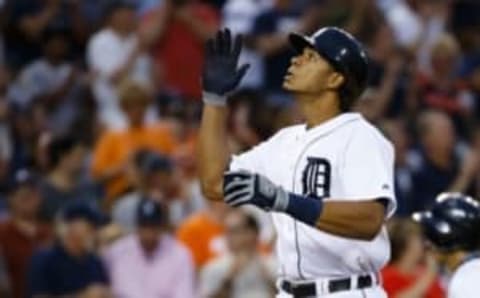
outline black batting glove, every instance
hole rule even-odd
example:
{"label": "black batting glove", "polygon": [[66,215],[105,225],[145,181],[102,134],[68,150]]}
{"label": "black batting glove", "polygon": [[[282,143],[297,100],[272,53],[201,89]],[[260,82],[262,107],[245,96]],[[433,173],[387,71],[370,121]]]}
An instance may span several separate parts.
{"label": "black batting glove", "polygon": [[225,29],[217,32],[216,37],[207,41],[205,53],[205,61],[202,78],[204,94],[204,102],[208,104],[219,105],[226,105],[225,95],[235,89],[238,85],[248,69],[249,65],[245,64],[238,68],[238,62],[242,47],[242,39],[241,35],[237,35],[232,43],[232,35],[229,29]]}

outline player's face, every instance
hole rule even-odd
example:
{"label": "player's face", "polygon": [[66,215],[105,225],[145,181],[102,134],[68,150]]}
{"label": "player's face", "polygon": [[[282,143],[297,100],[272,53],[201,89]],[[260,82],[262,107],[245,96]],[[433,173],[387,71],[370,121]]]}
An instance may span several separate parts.
{"label": "player's face", "polygon": [[297,93],[320,94],[328,90],[335,90],[339,88],[343,82],[344,78],[340,73],[336,72],[334,68],[314,50],[306,47],[302,53],[292,58],[290,66],[284,79],[283,88],[289,91]]}

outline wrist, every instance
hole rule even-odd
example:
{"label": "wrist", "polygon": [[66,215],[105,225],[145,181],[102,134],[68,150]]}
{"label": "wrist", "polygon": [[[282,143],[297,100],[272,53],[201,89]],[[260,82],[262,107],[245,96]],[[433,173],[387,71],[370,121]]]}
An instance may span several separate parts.
{"label": "wrist", "polygon": [[227,102],[227,99],[225,95],[219,95],[212,92],[204,91],[202,93],[203,102],[208,105],[216,106],[225,107]]}
{"label": "wrist", "polygon": [[323,202],[321,198],[315,198],[308,196],[304,196],[291,193],[287,193],[288,195],[288,203],[284,212],[288,214],[294,218],[302,222],[311,226],[316,226],[318,220],[322,212],[323,206]]}

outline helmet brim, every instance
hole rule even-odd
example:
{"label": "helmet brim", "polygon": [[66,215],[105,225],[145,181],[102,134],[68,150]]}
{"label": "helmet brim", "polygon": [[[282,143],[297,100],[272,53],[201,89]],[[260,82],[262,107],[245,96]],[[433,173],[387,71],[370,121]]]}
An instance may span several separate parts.
{"label": "helmet brim", "polygon": [[307,37],[297,33],[290,33],[289,36],[289,41],[291,46],[297,53],[301,53],[303,52],[305,48],[310,48],[315,49],[314,43]]}

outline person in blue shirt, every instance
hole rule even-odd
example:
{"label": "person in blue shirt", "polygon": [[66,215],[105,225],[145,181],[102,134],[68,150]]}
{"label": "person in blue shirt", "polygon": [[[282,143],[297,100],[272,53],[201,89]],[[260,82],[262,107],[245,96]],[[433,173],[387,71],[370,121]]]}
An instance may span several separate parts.
{"label": "person in blue shirt", "polygon": [[89,297],[108,297],[108,286],[109,282],[106,271],[99,257],[92,251],[96,229],[103,221],[102,215],[91,205],[83,202],[75,202],[65,207],[60,213],[57,227],[58,237],[56,244],[49,248],[37,251],[31,258],[28,276],[28,297],[73,297],[85,295]]}

